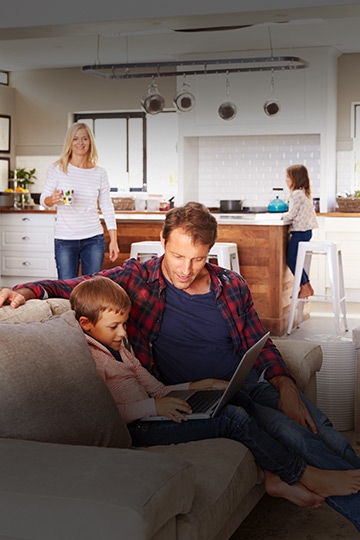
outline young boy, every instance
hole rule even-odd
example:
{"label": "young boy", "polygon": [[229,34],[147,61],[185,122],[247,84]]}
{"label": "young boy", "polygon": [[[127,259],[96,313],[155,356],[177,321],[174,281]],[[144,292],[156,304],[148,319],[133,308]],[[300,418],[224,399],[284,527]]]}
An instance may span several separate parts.
{"label": "young boy", "polygon": [[[125,345],[126,335],[126,325],[131,305],[129,297],[122,287],[106,277],[95,277],[77,284],[70,296],[70,302],[76,318],[84,332],[98,371],[108,386],[121,414],[128,426],[134,446],[146,446],[184,442],[208,438],[223,437],[234,439],[246,445],[252,452],[258,464],[265,472],[265,487],[270,495],[286,498],[302,507],[320,507],[325,498],[334,495],[347,495],[355,493],[360,489],[360,470],[333,471],[321,470],[306,464],[302,457],[273,438],[258,425],[254,416],[249,414],[242,406],[228,405],[214,418],[195,420],[186,417],[192,411],[186,401],[166,394],[175,389],[224,389],[229,382],[221,380],[210,379],[168,386],[163,384],[150,374]],[[157,415],[166,416],[170,420],[145,422],[139,419]],[[330,451],[324,445],[324,452]],[[249,400],[244,402],[249,407]]]}

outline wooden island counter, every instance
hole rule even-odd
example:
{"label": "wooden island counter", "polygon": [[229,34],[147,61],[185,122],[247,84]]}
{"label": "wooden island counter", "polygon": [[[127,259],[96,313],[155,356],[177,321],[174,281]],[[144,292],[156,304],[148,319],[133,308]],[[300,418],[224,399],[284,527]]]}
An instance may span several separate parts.
{"label": "wooden island counter", "polygon": [[[233,242],[237,244],[241,275],[246,279],[250,288],[256,308],[266,330],[270,330],[272,335],[281,336],[286,332],[289,315],[290,299],[293,283],[293,277],[286,265],[286,252],[288,233],[288,227],[282,224],[279,216],[263,215],[259,214],[251,218],[244,218],[220,215],[214,214],[218,221],[218,242]],[[129,257],[131,243],[146,240],[158,240],[165,215],[161,212],[155,213],[146,213],[122,212],[117,214],[118,241],[120,250],[119,264]],[[104,269],[113,266],[106,255],[104,263]]]}

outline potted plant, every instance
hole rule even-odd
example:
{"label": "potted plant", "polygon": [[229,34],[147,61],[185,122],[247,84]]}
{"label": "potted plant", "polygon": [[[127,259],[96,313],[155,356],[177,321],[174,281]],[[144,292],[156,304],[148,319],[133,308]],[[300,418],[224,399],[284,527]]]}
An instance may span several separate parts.
{"label": "potted plant", "polygon": [[[36,168],[31,169],[21,168],[20,169],[16,169],[16,177],[18,182],[18,186],[28,190],[28,186],[34,184],[34,180],[36,180],[37,179],[36,174]],[[14,179],[15,174],[15,170],[10,170],[10,179]]]}
{"label": "potted plant", "polygon": [[35,172],[36,174],[36,168],[31,169],[21,168],[20,169],[10,170],[10,179],[17,180],[17,186],[14,185],[14,191],[18,192],[13,196],[17,197],[15,204],[23,208],[25,205],[34,204],[30,194],[28,186],[32,185],[37,178]]}

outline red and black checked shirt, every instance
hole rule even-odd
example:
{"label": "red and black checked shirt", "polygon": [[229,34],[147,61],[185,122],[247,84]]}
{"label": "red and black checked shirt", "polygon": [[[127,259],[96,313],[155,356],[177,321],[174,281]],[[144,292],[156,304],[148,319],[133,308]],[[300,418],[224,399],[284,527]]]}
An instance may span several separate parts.
{"label": "red and black checked shirt", "polygon": [[[103,271],[98,274],[108,277],[122,286],[128,293],[132,302],[132,306],[127,327],[128,335],[136,356],[144,366],[151,370],[153,364],[152,349],[152,344],[158,335],[160,328],[166,300],[166,284],[161,269],[162,257],[141,263],[133,259],[126,260],[123,265]],[[255,343],[265,332],[254,306],[248,285],[242,277],[231,271],[207,263],[206,267],[210,275],[214,290],[218,307],[228,326],[234,348],[241,358],[245,351]],[[75,285],[92,276],[82,276],[77,278],[64,281],[58,280],[46,280],[18,285],[13,290],[24,287],[31,289],[37,298],[56,297],[68,298]],[[275,345],[269,338],[255,365],[259,375],[265,371],[265,378],[270,379],[275,376],[283,375],[292,377]],[[210,372],[207,377],[213,377]]]}

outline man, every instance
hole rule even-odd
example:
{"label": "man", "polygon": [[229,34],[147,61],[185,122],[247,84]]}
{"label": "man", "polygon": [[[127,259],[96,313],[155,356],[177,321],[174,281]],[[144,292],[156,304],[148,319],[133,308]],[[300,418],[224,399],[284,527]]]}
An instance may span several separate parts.
{"label": "man", "polygon": [[[216,239],[218,222],[201,203],[191,202],[167,212],[161,238],[165,252],[162,257],[141,263],[133,259],[127,260],[124,265],[99,273],[119,283],[129,294],[132,304],[127,331],[136,356],[148,369],[153,371],[167,384],[209,378],[230,379],[240,358],[265,332],[254,307],[250,291],[244,279],[238,273],[206,263],[207,256]],[[309,400],[299,392],[294,379],[271,340],[269,338],[256,363],[249,378],[247,390],[254,402],[257,417],[261,419],[266,430],[300,453],[309,464],[324,469],[360,469],[360,460],[346,440],[335,430],[325,415]],[[68,281],[50,280],[16,286],[14,290],[4,289],[0,292],[0,306],[8,302],[14,309],[30,298],[63,297],[68,298],[75,285],[91,276],[83,276]],[[328,497],[327,502],[348,518],[360,530],[360,499],[358,495]]]}
{"label": "man", "polygon": [[[203,377],[210,368],[209,353],[214,377],[229,379],[243,353],[265,333],[254,307],[249,289],[244,279],[229,271],[206,263],[208,252],[215,242],[217,233],[217,222],[207,209],[198,203],[189,203],[182,207],[173,209],[167,214],[161,237],[165,250],[165,257],[141,264],[133,259],[126,262],[123,267],[117,267],[100,273],[116,281],[126,289],[132,301],[132,308],[128,325],[128,334],[136,355],[147,368],[162,372],[162,379],[169,384],[191,379],[196,380]],[[255,367],[258,377],[265,372],[265,377],[280,393],[279,408],[303,426],[309,425],[314,432],[317,428],[301,399],[292,376],[272,342],[268,340]],[[196,342],[194,346],[189,335],[190,347],[183,343],[183,338],[177,341],[176,328],[167,333],[170,306],[168,296],[175,289],[187,294],[194,302],[211,293],[212,301],[203,309],[200,302],[196,311],[191,307],[189,312],[196,330],[192,334]],[[68,298],[73,287],[86,276],[64,281],[55,280],[28,283],[14,287],[13,291],[4,288],[0,293],[0,307],[5,302],[16,308],[29,298],[62,297]],[[170,354],[173,359],[170,367],[164,358]],[[187,356],[178,358],[178,346]],[[214,336],[212,331],[218,328],[219,321],[222,329]],[[200,335],[204,349],[201,355],[199,343]],[[210,312],[212,328],[209,334]],[[222,346],[226,348],[225,356]]]}

